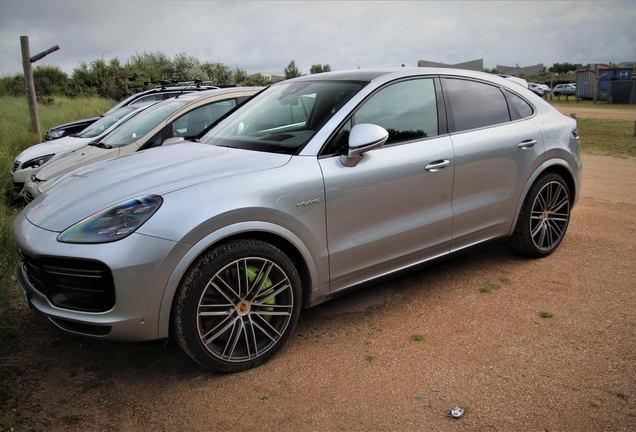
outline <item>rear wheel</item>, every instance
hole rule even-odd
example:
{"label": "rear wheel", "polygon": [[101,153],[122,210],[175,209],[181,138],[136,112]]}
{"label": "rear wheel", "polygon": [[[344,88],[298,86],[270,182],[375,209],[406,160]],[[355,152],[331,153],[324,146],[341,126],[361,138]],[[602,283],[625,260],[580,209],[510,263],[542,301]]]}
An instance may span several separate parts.
{"label": "rear wheel", "polygon": [[509,248],[518,253],[530,257],[541,257],[549,255],[558,247],[565,235],[569,223],[571,202],[568,188],[564,180],[559,175],[552,173],[546,173],[540,177],[531,188],[525,200],[514,232],[508,241]]}
{"label": "rear wheel", "polygon": [[177,342],[186,353],[201,365],[217,372],[235,372],[257,366],[272,356],[286,341],[296,325],[300,311],[301,288],[299,276],[291,261],[278,249],[270,244],[255,240],[238,240],[218,247],[206,253],[195,262],[182,281],[175,302],[173,313],[173,326]]}

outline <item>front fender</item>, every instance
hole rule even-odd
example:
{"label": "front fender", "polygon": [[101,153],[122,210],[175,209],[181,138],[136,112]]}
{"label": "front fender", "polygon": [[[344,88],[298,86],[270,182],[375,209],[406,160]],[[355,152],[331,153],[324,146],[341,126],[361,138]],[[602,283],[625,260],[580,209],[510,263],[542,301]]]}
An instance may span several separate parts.
{"label": "front fender", "polygon": [[168,281],[162,299],[158,320],[158,338],[165,338],[169,336],[170,320],[173,300],[181,280],[194,261],[204,252],[224,239],[234,236],[249,233],[266,233],[275,235],[285,240],[294,246],[301,255],[307,267],[314,292],[311,296],[317,295],[324,290],[319,284],[318,268],[314,259],[309,250],[299,237],[292,232],[278,225],[267,222],[253,221],[251,222],[242,222],[226,226],[215,231],[206,236],[192,246],[175,267]]}

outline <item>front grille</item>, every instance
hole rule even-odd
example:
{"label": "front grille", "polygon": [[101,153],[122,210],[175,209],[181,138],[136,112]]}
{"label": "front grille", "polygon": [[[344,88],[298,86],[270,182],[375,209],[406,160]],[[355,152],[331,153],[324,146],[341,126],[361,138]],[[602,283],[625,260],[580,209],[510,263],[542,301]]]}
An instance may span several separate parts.
{"label": "front grille", "polygon": [[28,190],[24,189],[24,193],[23,195],[26,202],[29,203],[32,201],[33,201],[34,197],[33,196]]}
{"label": "front grille", "polygon": [[11,173],[15,173],[19,167],[21,163],[17,160],[14,160],[14,162],[10,169]]}
{"label": "front grille", "polygon": [[115,304],[115,296],[114,285],[110,269],[100,261],[44,257],[39,259],[35,259],[24,254],[20,250],[20,257],[23,263],[26,275],[31,285],[45,296],[54,305],[61,308],[89,312],[102,312],[112,309]]}

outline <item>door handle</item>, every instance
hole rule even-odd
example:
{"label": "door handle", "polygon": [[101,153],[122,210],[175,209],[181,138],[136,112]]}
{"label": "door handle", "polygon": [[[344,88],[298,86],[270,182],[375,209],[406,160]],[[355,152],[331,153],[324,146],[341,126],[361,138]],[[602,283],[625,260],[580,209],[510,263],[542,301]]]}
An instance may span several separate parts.
{"label": "door handle", "polygon": [[425,166],[425,170],[427,170],[431,172],[436,172],[440,171],[450,164],[450,160],[439,160],[431,163]]}
{"label": "door handle", "polygon": [[533,147],[536,143],[537,145],[537,140],[535,139],[529,139],[523,141],[518,144],[518,147],[525,150],[525,149],[529,149]]}

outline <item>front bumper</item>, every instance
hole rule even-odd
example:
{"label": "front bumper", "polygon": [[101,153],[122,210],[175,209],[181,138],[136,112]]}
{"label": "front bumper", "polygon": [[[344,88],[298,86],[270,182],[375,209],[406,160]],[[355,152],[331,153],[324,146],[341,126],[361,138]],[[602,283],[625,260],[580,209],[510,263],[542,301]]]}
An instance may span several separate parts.
{"label": "front bumper", "polygon": [[[102,244],[67,244],[56,241],[57,233],[44,230],[31,224],[21,212],[13,223],[13,234],[23,260],[16,273],[19,288],[28,305],[47,321],[67,332],[121,342],[129,342],[155,340],[168,337],[167,331],[159,331],[161,307],[168,279],[179,261],[191,246],[135,233],[120,241]],[[102,263],[109,269],[114,289],[114,306],[105,311],[95,312],[75,310],[56,305],[55,293],[49,289],[38,290],[25,260],[51,260],[59,259]]]}

